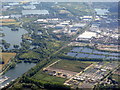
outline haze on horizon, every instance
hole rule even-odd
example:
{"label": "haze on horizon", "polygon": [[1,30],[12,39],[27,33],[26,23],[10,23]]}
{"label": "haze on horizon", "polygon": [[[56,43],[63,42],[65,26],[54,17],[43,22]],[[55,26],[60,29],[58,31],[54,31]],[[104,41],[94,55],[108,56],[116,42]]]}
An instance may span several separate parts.
{"label": "haze on horizon", "polygon": [[27,1],[34,1],[47,2],[119,2],[119,0],[0,0],[2,2],[14,2]]}

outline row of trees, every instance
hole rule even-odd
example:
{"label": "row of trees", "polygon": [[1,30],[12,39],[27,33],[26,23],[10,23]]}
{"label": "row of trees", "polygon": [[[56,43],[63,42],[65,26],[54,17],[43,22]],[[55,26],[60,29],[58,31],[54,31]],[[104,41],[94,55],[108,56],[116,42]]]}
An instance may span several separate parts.
{"label": "row of trees", "polygon": [[[52,90],[50,89],[55,90],[70,90],[70,87],[60,84],[53,82],[55,83],[47,82],[48,81],[35,80],[28,77],[26,77],[24,76],[20,82],[29,83],[34,84],[38,87],[40,88],[45,87],[43,88],[48,89]],[[28,84],[25,84],[24,87],[28,88],[32,88],[29,86],[28,85]]]}
{"label": "row of trees", "polygon": [[74,60],[85,61],[93,61],[98,62],[99,60],[99,62],[103,61],[103,59],[91,58],[78,58],[65,55],[59,55],[58,57],[62,59]]}

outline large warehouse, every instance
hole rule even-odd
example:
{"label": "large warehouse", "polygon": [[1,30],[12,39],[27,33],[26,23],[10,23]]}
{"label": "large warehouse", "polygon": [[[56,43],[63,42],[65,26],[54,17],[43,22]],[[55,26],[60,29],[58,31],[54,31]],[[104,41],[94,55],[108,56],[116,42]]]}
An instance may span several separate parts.
{"label": "large warehouse", "polygon": [[88,40],[93,37],[96,37],[98,35],[94,32],[85,31],[83,34],[79,35],[77,39],[80,40]]}

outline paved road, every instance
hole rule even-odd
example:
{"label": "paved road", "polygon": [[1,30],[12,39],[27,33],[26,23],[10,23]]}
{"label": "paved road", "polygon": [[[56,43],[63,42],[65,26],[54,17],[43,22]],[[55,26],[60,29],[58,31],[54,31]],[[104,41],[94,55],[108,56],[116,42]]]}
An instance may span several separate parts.
{"label": "paved road", "polygon": [[56,61],[45,68],[42,70],[44,70],[50,67],[60,61],[62,60],[58,60]]}

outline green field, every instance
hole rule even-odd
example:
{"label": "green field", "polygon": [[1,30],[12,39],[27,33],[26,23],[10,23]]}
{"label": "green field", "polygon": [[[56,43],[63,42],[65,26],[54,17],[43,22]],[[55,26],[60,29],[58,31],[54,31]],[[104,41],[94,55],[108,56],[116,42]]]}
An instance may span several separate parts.
{"label": "green field", "polygon": [[[4,64],[0,64],[0,70],[7,64],[8,64],[11,59],[16,56],[16,53],[0,53],[0,62],[2,62],[3,60]],[[2,57],[1,58],[1,56],[2,56]]]}
{"label": "green field", "polygon": [[114,74],[112,75],[112,79],[113,79],[118,82],[120,82],[120,75]]}
{"label": "green field", "polygon": [[22,22],[29,22],[37,20],[37,18],[35,17],[32,18],[22,17],[21,20],[22,18]]}
{"label": "green field", "polygon": [[39,72],[32,77],[32,78],[37,80],[46,81],[52,83],[56,83],[63,84],[64,83],[66,79],[58,77],[52,76],[49,75],[41,71],[39,71]]}
{"label": "green field", "polygon": [[80,3],[76,2],[72,3],[71,2],[67,3],[61,3],[63,2],[59,3],[59,8],[63,8],[64,7],[65,8],[70,12],[75,15],[91,15],[92,10],[91,10],[87,4],[79,2]]}
{"label": "green field", "polygon": [[0,19],[0,25],[14,25],[19,26],[21,22],[19,22],[14,19]]}
{"label": "green field", "polygon": [[66,60],[62,60],[52,66],[51,67],[59,69],[67,70],[75,72],[79,72],[83,70],[87,67],[93,63],[94,62],[89,62],[85,61],[87,62],[82,61],[78,61]]}
{"label": "green field", "polygon": [[19,56],[19,58],[32,59],[38,59],[40,55],[41,54],[31,51],[28,52],[23,54]]}

